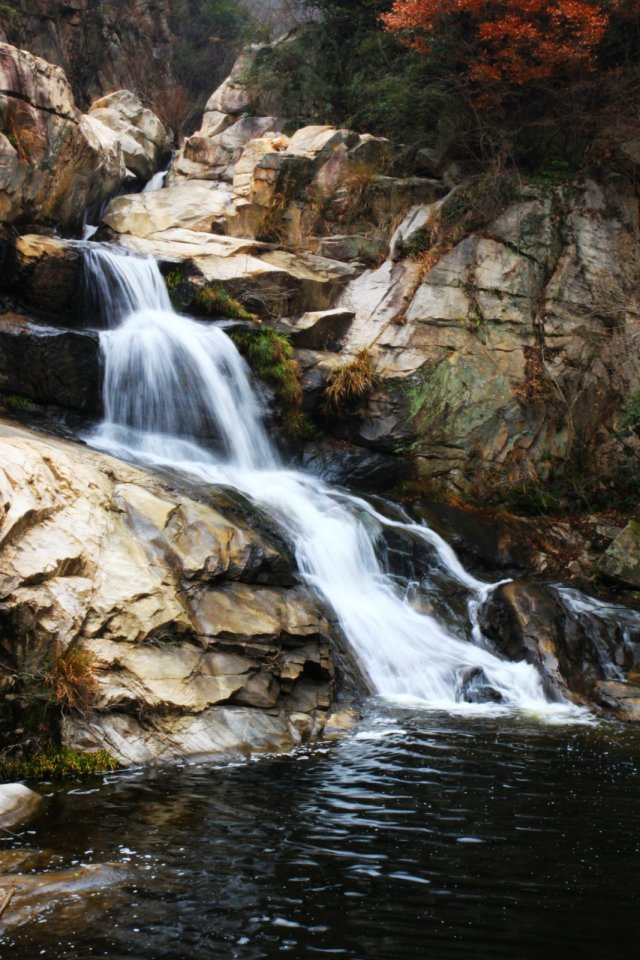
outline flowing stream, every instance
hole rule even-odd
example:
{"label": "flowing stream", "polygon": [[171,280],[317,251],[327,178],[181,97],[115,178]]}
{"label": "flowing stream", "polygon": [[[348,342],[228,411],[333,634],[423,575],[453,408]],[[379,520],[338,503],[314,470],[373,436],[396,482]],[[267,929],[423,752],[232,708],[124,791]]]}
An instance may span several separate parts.
{"label": "flowing stream", "polygon": [[[506,707],[553,713],[574,711],[568,704],[548,704],[537,670],[525,663],[504,662],[484,646],[475,616],[480,605],[494,586],[470,576],[446,542],[425,526],[389,519],[364,500],[327,486],[318,477],[285,468],[266,434],[246,363],[221,328],[174,313],[156,262],[97,245],[87,251],[86,262],[108,329],[102,333],[105,421],[90,439],[93,444],[120,457],[178,469],[210,483],[232,486],[269,510],[293,545],[300,571],[311,588],[324,598],[336,615],[375,692],[386,697],[414,698],[434,708],[460,708],[465,679],[479,669]],[[383,568],[377,547],[385,528],[401,530],[435,549],[440,564],[468,593],[469,640],[456,637],[432,617],[414,608],[405,590]]]}

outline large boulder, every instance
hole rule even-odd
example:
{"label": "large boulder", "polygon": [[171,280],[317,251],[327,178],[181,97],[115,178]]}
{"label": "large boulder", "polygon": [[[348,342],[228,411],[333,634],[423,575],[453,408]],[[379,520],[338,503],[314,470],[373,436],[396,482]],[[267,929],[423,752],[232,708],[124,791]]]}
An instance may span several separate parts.
{"label": "large boulder", "polygon": [[120,142],[126,167],[142,180],[148,180],[169,155],[171,148],[170,138],[164,126],[155,114],[143,105],[139,97],[128,90],[118,90],[95,101],[91,105],[88,116],[92,120],[97,121],[112,131]]}
{"label": "large boulder", "polygon": [[189,754],[284,746],[321,729],[333,702],[336,686],[337,634],[315,599],[297,581],[290,557],[280,541],[246,503],[224,511],[163,485],[139,470],[70,445],[12,435],[0,441],[0,591],[4,600],[0,614],[0,672],[9,677],[39,663],[43,666],[70,651],[80,651],[93,670],[91,709],[80,712],[66,710],[62,732],[65,744],[85,750],[108,749],[125,764]]}
{"label": "large boulder", "polygon": [[10,223],[36,223],[60,227],[64,230],[79,230],[87,207],[100,204],[121,185],[125,172],[121,150],[106,128],[99,127],[82,116],[75,105],[71,89],[61,69],[37,57],[4,43],[0,43],[0,199],[0,219]]}

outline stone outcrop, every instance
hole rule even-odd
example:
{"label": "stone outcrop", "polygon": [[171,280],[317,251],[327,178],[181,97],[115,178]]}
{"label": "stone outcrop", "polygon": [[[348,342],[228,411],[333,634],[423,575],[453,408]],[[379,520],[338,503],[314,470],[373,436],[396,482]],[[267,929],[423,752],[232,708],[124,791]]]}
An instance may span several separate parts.
{"label": "stone outcrop", "polygon": [[138,763],[184,755],[282,747],[321,731],[335,699],[339,637],[315,599],[299,583],[288,552],[257,514],[249,519],[247,504],[221,509],[163,485],[140,471],[90,451],[56,442],[13,436],[0,440],[2,451],[0,474],[0,671],[6,675],[28,664],[47,663],[78,650],[91,663],[91,707],[81,712],[64,709],[63,743],[86,751],[104,747],[124,763]]}
{"label": "stone outcrop", "polygon": [[121,149],[114,133],[96,121],[85,119],[76,107],[70,87],[62,70],[44,60],[0,42],[0,203],[0,220],[13,224],[38,223],[71,231],[80,229],[86,207],[99,205],[121,185],[125,171]]}
{"label": "stone outcrop", "polygon": [[[181,308],[197,312],[203,286],[239,301],[246,311],[280,325],[299,352],[306,408],[330,438],[323,453],[319,443],[302,455],[310,462],[328,461],[335,440],[348,444],[356,463],[383,458],[385,475],[398,479],[409,470],[429,492],[493,502],[574,505],[587,493],[602,497],[632,475],[639,441],[619,436],[625,403],[640,387],[633,359],[640,321],[635,247],[638,233],[637,199],[631,182],[618,174],[607,179],[543,184],[509,181],[476,230],[466,226],[486,186],[474,179],[454,184],[394,168],[394,148],[387,140],[325,125],[311,124],[292,131],[285,104],[265,101],[251,82],[251,70],[264,48],[252,48],[209,100],[200,130],[185,141],[162,190],[114,198],[105,213],[100,235],[138,253],[157,257],[178,287]],[[75,310],[73,256],[39,248],[30,237],[16,242],[13,268],[26,313],[46,302],[52,321]],[[326,416],[322,391],[335,365],[347,363],[366,348],[376,369],[376,390],[337,416]],[[89,117],[94,122],[101,111],[129,104],[132,95],[118,93]],[[415,169],[426,170],[423,156]]]}
{"label": "stone outcrop", "polygon": [[568,698],[624,720],[640,721],[640,685],[638,681],[640,662],[640,629],[637,616],[630,610],[594,600],[565,588],[562,602],[556,588],[519,581],[513,581],[496,588],[480,612],[480,622],[484,633],[498,652],[510,659],[527,661],[540,669],[547,695]]}
{"label": "stone outcrop", "polygon": [[129,90],[119,90],[108,94],[92,103],[88,114],[89,118],[100,123],[112,131],[120,142],[126,167],[141,180],[148,180],[164,161],[169,159],[171,145],[168,133],[156,115],[142,104],[140,98]]}
{"label": "stone outcrop", "polygon": [[[631,358],[640,330],[640,308],[632,248],[638,233],[637,204],[622,184],[601,185],[588,181],[566,187],[522,187],[517,199],[478,235],[467,236],[451,249],[430,251],[429,231],[435,232],[447,208],[460,201],[460,188],[419,214],[414,208],[392,242],[392,259],[373,271],[361,274],[344,292],[339,302],[356,313],[345,349],[352,354],[367,343],[383,380],[380,389],[360,416],[345,426],[343,435],[372,447],[413,457],[417,473],[437,491],[508,500],[517,490],[535,500],[536,492],[553,488],[561,496],[579,495],[579,487],[602,491],[628,469],[633,444],[621,444],[618,432],[625,399],[639,388],[638,372]],[[427,271],[418,258],[400,259],[418,224]]]}

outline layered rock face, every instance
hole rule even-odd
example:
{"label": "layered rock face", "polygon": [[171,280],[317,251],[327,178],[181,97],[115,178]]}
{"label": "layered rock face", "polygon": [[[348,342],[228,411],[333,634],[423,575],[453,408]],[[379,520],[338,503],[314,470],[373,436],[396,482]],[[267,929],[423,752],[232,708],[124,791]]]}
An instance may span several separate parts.
{"label": "layered rock face", "polygon": [[0,220],[10,223],[38,223],[73,231],[81,225],[85,209],[93,204],[98,206],[120,186],[126,174],[119,140],[114,133],[96,120],[83,117],[76,107],[70,87],[62,70],[43,60],[0,42],[0,213]]}
{"label": "layered rock face", "polygon": [[72,651],[81,651],[92,672],[90,704],[82,711],[64,709],[63,743],[85,750],[107,747],[122,763],[137,763],[189,754],[285,747],[323,729],[336,692],[336,632],[314,598],[298,583],[291,559],[280,540],[247,505],[222,512],[206,501],[195,500],[133,468],[103,456],[68,445],[12,436],[1,440],[0,494],[2,517],[0,524],[0,671],[4,676],[49,668]]}

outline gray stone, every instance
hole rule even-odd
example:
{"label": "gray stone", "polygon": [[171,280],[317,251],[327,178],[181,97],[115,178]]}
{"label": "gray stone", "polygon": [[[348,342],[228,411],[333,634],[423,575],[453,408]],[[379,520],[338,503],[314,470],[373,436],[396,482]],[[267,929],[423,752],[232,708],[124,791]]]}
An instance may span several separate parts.
{"label": "gray stone", "polygon": [[600,572],[607,577],[617,581],[629,587],[640,588],[640,522],[632,520],[614,540],[600,559],[598,565]]}

